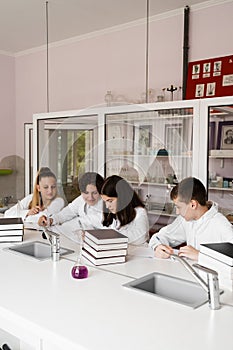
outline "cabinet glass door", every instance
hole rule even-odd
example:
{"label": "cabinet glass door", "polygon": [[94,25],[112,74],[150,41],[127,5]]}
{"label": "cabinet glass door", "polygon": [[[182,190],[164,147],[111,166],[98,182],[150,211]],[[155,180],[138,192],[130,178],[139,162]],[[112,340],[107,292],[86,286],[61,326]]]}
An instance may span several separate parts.
{"label": "cabinet glass door", "polygon": [[169,191],[172,186],[185,177],[192,175],[193,131],[193,108],[173,108],[171,109],[145,110],[145,111],[111,114],[106,114],[106,141],[105,145],[106,159],[105,167],[106,172],[106,176],[116,174],[121,176],[128,180],[138,192],[143,200],[147,203],[150,210],[169,210],[168,205],[165,209],[165,203],[169,202]]}
{"label": "cabinet glass door", "polygon": [[233,198],[232,179],[233,181],[233,105],[221,105],[219,106],[209,107],[209,113],[208,117],[209,123],[208,158],[208,199],[218,203],[220,211],[226,216],[233,212],[232,206]]}
{"label": "cabinet glass door", "polygon": [[62,118],[54,115],[52,118],[40,119],[37,122],[38,143],[37,148],[37,169],[43,166],[48,166],[56,174],[60,193],[70,202],[80,194],[77,185],[77,178],[87,171],[97,171],[98,153],[94,145],[98,144],[98,130],[97,123],[98,119],[97,115],[86,115],[84,116],[75,116],[71,117],[67,116]]}

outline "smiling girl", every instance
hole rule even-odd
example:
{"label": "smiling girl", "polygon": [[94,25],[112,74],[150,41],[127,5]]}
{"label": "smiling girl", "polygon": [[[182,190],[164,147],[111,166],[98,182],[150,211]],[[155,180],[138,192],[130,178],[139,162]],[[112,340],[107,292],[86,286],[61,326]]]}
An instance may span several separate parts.
{"label": "smiling girl", "polygon": [[58,213],[55,214],[50,217],[49,222],[47,222],[47,218],[43,216],[39,219],[38,224],[42,226],[50,225],[57,226],[51,229],[68,236],[74,230],[85,228],[102,228],[102,208],[103,204],[100,195],[100,191],[104,180],[101,175],[95,172],[87,172],[79,178],[78,182],[79,188],[81,195],[76,198]]}
{"label": "smiling girl", "polygon": [[28,195],[12,207],[5,212],[5,217],[22,217],[24,221],[36,224],[39,218],[43,215],[47,216],[59,212],[64,206],[64,200],[57,195],[57,180],[55,174],[47,167],[42,167],[38,172],[36,178],[34,186],[33,194]]}

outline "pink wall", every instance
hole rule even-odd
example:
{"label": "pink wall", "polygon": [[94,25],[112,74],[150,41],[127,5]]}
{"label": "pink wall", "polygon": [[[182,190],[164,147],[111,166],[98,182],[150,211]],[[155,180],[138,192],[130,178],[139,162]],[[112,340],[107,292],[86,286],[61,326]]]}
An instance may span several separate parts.
{"label": "pink wall", "polygon": [[15,124],[17,132],[16,135],[18,154],[22,157],[24,157],[24,123],[32,123],[32,114],[46,111],[46,51],[41,51],[33,54],[29,54],[17,57],[15,65],[16,75],[15,81],[16,99],[16,120]]}
{"label": "pink wall", "polygon": [[104,97],[107,91],[110,90],[116,93],[121,93],[133,97],[139,95],[144,88],[145,80],[145,28],[140,27],[137,27],[126,30],[112,33],[78,42],[74,44],[61,47],[52,48],[50,52],[50,94],[51,110],[60,110],[83,107],[88,107],[104,103]]}
{"label": "pink wall", "polygon": [[0,117],[1,124],[0,133],[0,161],[3,157],[14,154],[16,153],[15,126],[15,64],[15,58],[11,57],[0,54]]}
{"label": "pink wall", "polygon": [[[179,14],[179,15],[150,23],[150,54],[149,65],[150,69],[149,74],[149,86],[153,89],[155,89],[155,95],[161,95],[163,88],[171,87],[171,84],[179,88],[182,84],[182,68],[183,46],[183,13]],[[181,99],[182,93],[174,93],[174,99]],[[168,100],[171,98],[170,93],[165,93],[165,99]]]}
{"label": "pink wall", "polygon": [[232,21],[233,1],[227,3],[206,8],[196,12],[192,13],[190,19],[191,23],[190,32],[190,61],[201,60],[207,58],[223,56],[228,55],[232,55],[233,51],[232,41],[233,29]]}
{"label": "pink wall", "polygon": [[[104,104],[104,97],[108,89],[115,95],[123,95],[123,99],[133,102],[140,101],[142,95],[145,91],[145,24],[133,27],[109,33],[72,43],[67,43],[62,46],[53,47],[49,48],[49,57],[50,111],[85,108],[91,106]],[[171,85],[182,86],[183,28],[183,13],[179,13],[173,16],[158,20],[150,23],[149,87],[155,90],[155,97],[161,94],[162,89]],[[10,116],[10,111],[16,100],[16,123],[13,115],[10,121],[12,131],[15,125],[16,129],[17,154],[23,156],[24,152],[23,133],[23,122],[31,122],[33,113],[46,112],[46,51],[39,51],[30,54],[26,54],[16,57],[15,69],[16,73],[15,83],[16,91],[16,99],[14,100],[12,91],[7,99],[12,101],[11,105],[5,106]],[[190,48],[189,61],[210,57],[221,56],[232,54],[232,45],[233,29],[231,17],[233,12],[233,2],[232,2],[196,10],[190,10]],[[175,94],[175,99],[181,99],[181,92]],[[165,98],[170,99],[169,92]],[[4,136],[7,134],[4,128]]]}

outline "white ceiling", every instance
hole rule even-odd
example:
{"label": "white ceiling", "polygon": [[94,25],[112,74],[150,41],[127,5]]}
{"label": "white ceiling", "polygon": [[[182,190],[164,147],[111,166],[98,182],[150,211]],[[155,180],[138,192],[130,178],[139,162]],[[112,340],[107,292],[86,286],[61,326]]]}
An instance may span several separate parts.
{"label": "white ceiling", "polygon": [[[117,25],[141,19],[146,18],[146,8],[147,0],[48,0],[48,4],[49,42],[54,42],[85,34]],[[41,46],[46,44],[46,0],[0,0],[0,51],[11,54]],[[150,16],[152,16],[176,9],[183,9],[186,5],[190,6],[205,2],[201,0],[149,0],[150,5],[149,10]]]}

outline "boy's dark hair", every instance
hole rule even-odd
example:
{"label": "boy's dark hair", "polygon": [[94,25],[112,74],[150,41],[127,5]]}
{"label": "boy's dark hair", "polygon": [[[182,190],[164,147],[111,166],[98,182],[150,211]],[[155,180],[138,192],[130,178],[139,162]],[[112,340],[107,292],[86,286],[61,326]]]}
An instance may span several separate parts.
{"label": "boy's dark hair", "polygon": [[86,172],[85,174],[81,176],[81,177],[78,181],[79,189],[81,192],[85,192],[86,190],[87,185],[91,185],[89,184],[96,186],[98,192],[100,193],[101,191],[102,186],[104,182],[104,181],[103,177],[99,174],[95,172]]}
{"label": "boy's dark hair", "polygon": [[137,194],[131,186],[126,180],[121,177],[117,175],[112,175],[107,178],[104,183],[101,192],[101,194],[109,197],[113,197],[117,198],[117,213],[115,214],[111,213],[105,206],[104,211],[104,215],[103,226],[109,226],[113,221],[113,219],[117,217],[120,222],[121,226],[123,226],[129,223],[134,219],[136,215],[135,208],[138,207],[144,207],[143,203],[140,199]]}
{"label": "boy's dark hair", "polygon": [[189,177],[184,179],[172,189],[170,196],[172,200],[179,198],[180,201],[185,203],[187,204],[192,200],[196,200],[199,204],[203,206],[206,205],[207,197],[206,189],[200,180],[194,177]]}

